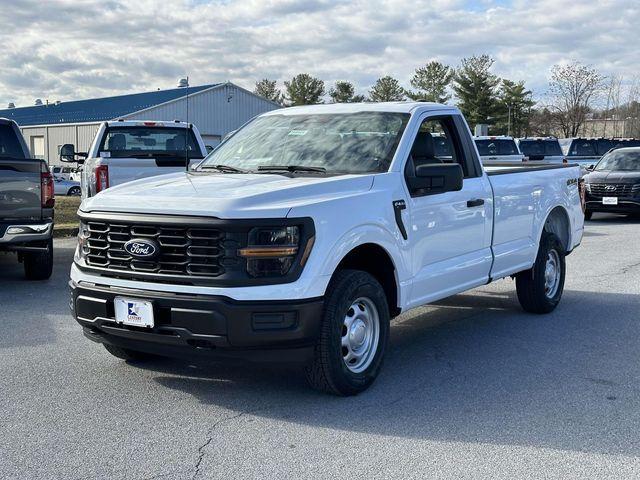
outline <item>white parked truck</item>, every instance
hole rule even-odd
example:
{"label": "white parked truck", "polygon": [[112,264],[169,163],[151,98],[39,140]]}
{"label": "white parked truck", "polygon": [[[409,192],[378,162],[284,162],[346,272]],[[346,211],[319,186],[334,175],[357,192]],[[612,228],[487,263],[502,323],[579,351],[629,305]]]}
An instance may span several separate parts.
{"label": "white parked truck", "polygon": [[512,137],[506,136],[479,136],[474,138],[482,163],[506,163],[521,162],[525,160],[524,156],[517,146],[515,141]]}
{"label": "white parked truck", "polygon": [[196,127],[191,124],[175,121],[171,122],[161,121],[133,121],[115,120],[101,123],[88,153],[75,152],[74,145],[68,144],[61,147],[60,160],[64,162],[76,162],[83,163],[81,183],[83,197],[90,197],[108,188],[134,180],[186,170],[188,164],[199,163],[208,152]]}
{"label": "white parked truck", "polygon": [[[150,354],[183,357],[238,356],[255,360],[301,361],[312,387],[347,396],[365,390],[379,374],[390,333],[390,319],[408,310],[513,275],[520,303],[527,312],[550,313],[561,300],[565,276],[565,258],[581,241],[584,217],[578,183],[579,167],[569,165],[503,166],[491,171],[483,167],[467,124],[457,108],[432,103],[387,103],[318,105],[277,110],[259,116],[232,135],[193,170],[136,181],[110,189],[81,203],[79,244],[71,271],[72,311],[87,337],[103,344],[110,353],[123,359],[143,359]],[[449,143],[448,148],[435,148],[434,136]]]}

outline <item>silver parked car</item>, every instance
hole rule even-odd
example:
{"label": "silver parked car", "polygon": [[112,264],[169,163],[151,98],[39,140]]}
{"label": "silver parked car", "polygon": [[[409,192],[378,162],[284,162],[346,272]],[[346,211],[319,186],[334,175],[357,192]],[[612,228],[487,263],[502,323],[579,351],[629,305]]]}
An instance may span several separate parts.
{"label": "silver parked car", "polygon": [[55,195],[66,196],[80,196],[81,192],[80,182],[71,180],[67,180],[63,178],[58,176],[54,176],[54,189]]}

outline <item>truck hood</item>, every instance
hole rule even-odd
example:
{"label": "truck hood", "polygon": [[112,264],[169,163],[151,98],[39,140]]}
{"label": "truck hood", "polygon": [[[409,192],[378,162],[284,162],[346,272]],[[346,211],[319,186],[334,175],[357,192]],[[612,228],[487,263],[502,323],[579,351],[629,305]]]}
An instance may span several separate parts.
{"label": "truck hood", "polygon": [[85,212],[114,212],[206,216],[221,218],[283,218],[294,207],[359,194],[372,188],[374,175],[311,176],[290,176],[270,174],[245,174],[181,172],[143,179],[112,187],[82,202],[80,209]]}
{"label": "truck hood", "polygon": [[595,171],[585,175],[585,181],[588,183],[618,183],[623,184],[630,183],[634,184],[635,183],[640,182],[640,171]]}

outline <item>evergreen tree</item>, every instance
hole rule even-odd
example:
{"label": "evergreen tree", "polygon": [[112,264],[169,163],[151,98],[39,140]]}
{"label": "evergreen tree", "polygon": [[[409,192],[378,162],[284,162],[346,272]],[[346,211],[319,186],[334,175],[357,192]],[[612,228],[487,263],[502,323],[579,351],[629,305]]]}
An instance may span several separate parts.
{"label": "evergreen tree", "polygon": [[496,123],[496,129],[499,133],[511,135],[515,137],[519,137],[524,136],[528,129],[531,110],[535,103],[531,98],[532,92],[526,89],[523,81],[516,82],[509,80],[503,79],[499,92],[500,108],[499,119]]}
{"label": "evergreen tree", "polygon": [[331,97],[334,103],[353,103],[366,101],[364,95],[355,95],[355,88],[351,82],[345,81],[337,81],[334,87],[330,88],[329,95]]}
{"label": "evergreen tree", "polygon": [[491,73],[490,69],[495,61],[487,55],[464,58],[454,76],[453,89],[458,101],[458,106],[472,128],[477,124],[492,123],[496,118],[500,111],[498,95],[499,78]]}
{"label": "evergreen tree", "polygon": [[400,85],[398,81],[390,76],[386,76],[378,79],[370,91],[369,96],[370,101],[375,102],[401,101],[405,99],[405,90]]}
{"label": "evergreen tree", "polygon": [[417,69],[410,82],[415,91],[408,92],[408,96],[414,100],[424,100],[443,104],[450,100],[451,95],[446,91],[451,83],[454,73],[454,69],[437,61],[431,61],[424,66]]}
{"label": "evergreen tree", "polygon": [[277,84],[276,80],[270,80],[265,78],[259,81],[255,84],[254,92],[255,94],[272,101],[282,105],[283,101],[283,96],[279,89],[277,88]]}
{"label": "evergreen tree", "polygon": [[325,93],[325,89],[323,81],[306,73],[301,73],[292,78],[292,81],[284,81],[286,92],[286,101],[290,106],[307,105],[322,103],[322,98]]}

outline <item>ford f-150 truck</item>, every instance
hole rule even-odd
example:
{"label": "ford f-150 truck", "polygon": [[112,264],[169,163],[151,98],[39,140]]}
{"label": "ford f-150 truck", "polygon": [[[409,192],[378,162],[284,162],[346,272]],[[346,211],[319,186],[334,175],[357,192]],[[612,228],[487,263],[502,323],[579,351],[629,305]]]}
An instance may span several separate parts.
{"label": "ford f-150 truck", "polygon": [[19,262],[23,262],[26,278],[34,280],[42,280],[50,277],[52,272],[53,258],[52,237],[53,223],[54,189],[53,178],[44,160],[32,159],[17,125],[12,120],[0,119],[0,252],[17,252]]}
{"label": "ford f-150 truck", "polygon": [[[390,333],[390,319],[407,310],[507,277],[514,277],[519,301],[527,312],[550,313],[561,300],[565,276],[565,258],[581,241],[584,219],[578,182],[579,167],[568,165],[501,165],[494,170],[484,170],[466,121],[457,109],[435,103],[338,104],[298,107],[262,114],[234,133],[193,170],[133,182],[110,189],[81,203],[79,244],[71,271],[72,311],[87,337],[103,344],[110,353],[124,359],[143,359],[150,354],[170,356],[239,356],[256,360],[301,361],[312,387],[339,395],[353,395],[366,389],[379,373]],[[447,139],[450,147],[435,149],[434,138]]]}
{"label": "ford f-150 truck", "polygon": [[195,126],[183,122],[141,121],[114,120],[101,124],[87,153],[77,153],[73,144],[63,145],[60,152],[60,161],[71,162],[77,161],[84,164],[82,169],[81,184],[83,197],[90,197],[105,189],[133,180],[186,170],[188,164],[199,163],[207,153],[203,140]]}

